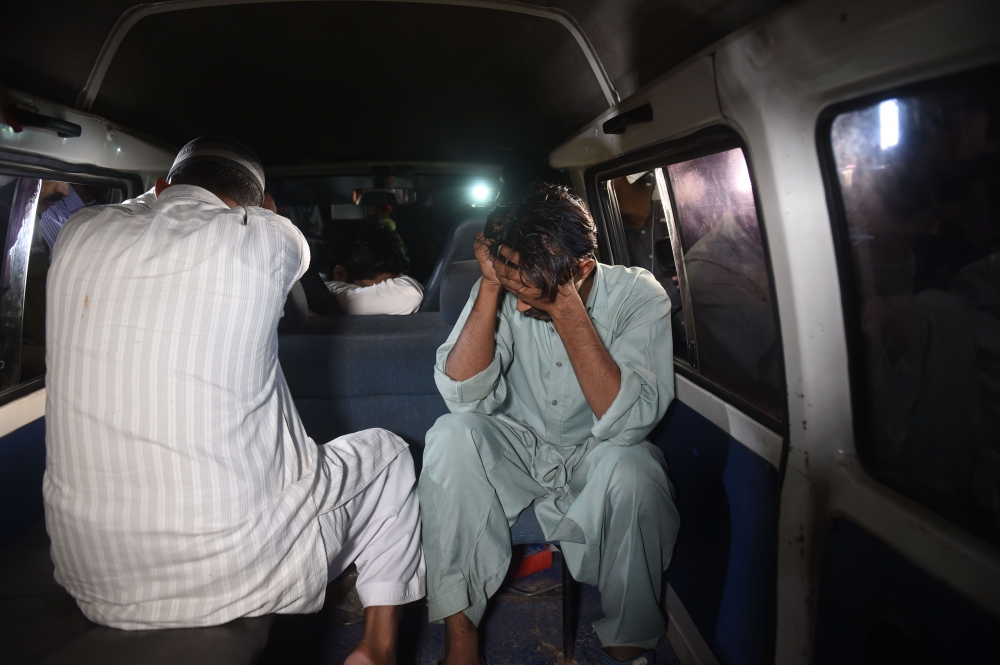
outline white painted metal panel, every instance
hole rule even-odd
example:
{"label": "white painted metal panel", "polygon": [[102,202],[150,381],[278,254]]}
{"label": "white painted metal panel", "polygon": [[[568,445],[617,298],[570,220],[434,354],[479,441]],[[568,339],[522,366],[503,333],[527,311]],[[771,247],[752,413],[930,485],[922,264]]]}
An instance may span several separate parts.
{"label": "white painted metal panel", "polygon": [[818,0],[797,5],[721,48],[715,56],[719,93],[726,122],[746,137],[768,239],[781,322],[789,401],[789,453],[780,509],[777,638],[776,663],[805,663],[811,660],[824,535],[831,515],[847,515],[926,571],[989,611],[1000,614],[1000,554],[974,537],[872,479],[861,466],[854,445],[847,352],[834,242],[816,144],[817,121],[822,110],[833,103],[1000,59],[1000,4],[978,0],[939,2],[904,0],[827,2]]}
{"label": "white painted metal panel", "polygon": [[682,376],[676,376],[676,398],[726,432],[744,446],[770,463],[775,469],[779,469],[782,450],[782,436],[758,423],[731,405]]}
{"label": "white painted metal panel", "polygon": [[10,105],[80,125],[82,129],[81,136],[73,138],[60,138],[51,132],[26,129],[18,133],[0,122],[0,150],[32,155],[69,163],[91,165],[125,172],[141,174],[151,186],[151,178],[165,176],[173,161],[176,151],[145,138],[98,117],[49,102],[10,89],[0,88],[0,96]]}
{"label": "white painted metal panel", "polygon": [[40,418],[45,416],[46,392],[44,388],[35,392],[6,404],[0,407],[0,438]]}
{"label": "white painted metal panel", "polygon": [[[700,128],[722,122],[715,85],[712,56],[705,56],[694,60],[673,71],[597,118],[565,143],[550,153],[550,166],[559,169],[582,168],[598,164],[618,155],[667,139],[686,135]],[[653,122],[629,126],[624,134],[616,135],[603,134],[602,125],[606,120],[648,103],[653,109]]]}

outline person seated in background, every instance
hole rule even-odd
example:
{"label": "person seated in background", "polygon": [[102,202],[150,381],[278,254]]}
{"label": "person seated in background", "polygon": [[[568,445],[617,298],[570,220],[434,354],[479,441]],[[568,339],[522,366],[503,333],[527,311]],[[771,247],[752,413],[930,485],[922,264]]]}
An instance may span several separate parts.
{"label": "person seated in background", "polygon": [[327,287],[336,300],[344,314],[355,315],[372,315],[379,314],[404,315],[417,312],[423,299],[423,288],[419,282],[404,274],[410,267],[405,245],[397,233],[381,221],[368,221],[352,230],[343,242],[333,248],[331,280],[326,282]]}
{"label": "person seated in background", "polygon": [[665,628],[660,602],[662,577],[671,559],[680,520],[662,452],[645,439],[672,402],[674,385],[669,298],[648,270],[596,263],[597,230],[583,202],[561,186],[540,184],[512,202],[493,208],[475,246],[482,274],[449,338],[438,350],[434,378],[449,410],[428,432],[419,488],[427,566],[429,620],[446,622],[445,665],[478,664],[478,630],[488,599],[503,583],[512,552],[510,526],[524,509],[533,506],[547,541],[558,541],[574,579],[599,587],[604,618],[593,624],[605,651],[603,662],[654,663],[653,651]]}
{"label": "person seated in background", "polygon": [[252,151],[233,139],[201,138],[182,147],[166,179],[157,179],[153,203],[88,207],[68,219],[56,244],[48,285],[48,303],[45,507],[56,580],[72,594],[85,615],[98,624],[129,630],[212,626],[243,617],[319,611],[327,583],[355,562],[358,569],[357,590],[365,610],[365,636],[345,662],[354,665],[395,662],[397,606],[423,597],[425,584],[414,466],[405,442],[390,432],[371,428],[318,446],[306,435],[278,362],[277,325],[290,289],[310,262],[307,240],[289,220],[259,206],[264,202],[264,171]]}
{"label": "person seated in background", "polygon": [[676,269],[671,255],[668,264],[661,262],[655,251],[656,243],[666,240],[669,244],[669,234],[661,209],[654,205],[653,196],[656,190],[655,176],[652,171],[617,178],[613,181],[617,202],[624,227],[631,265],[649,270],[671,298],[673,315],[679,313],[682,307],[681,298],[676,282]]}
{"label": "person seated in background", "polygon": [[39,213],[39,222],[42,235],[49,249],[48,255],[50,263],[52,259],[52,249],[63,225],[77,211],[85,207],[106,203],[109,191],[107,188],[94,188],[84,185],[53,181],[43,181],[40,194]]}

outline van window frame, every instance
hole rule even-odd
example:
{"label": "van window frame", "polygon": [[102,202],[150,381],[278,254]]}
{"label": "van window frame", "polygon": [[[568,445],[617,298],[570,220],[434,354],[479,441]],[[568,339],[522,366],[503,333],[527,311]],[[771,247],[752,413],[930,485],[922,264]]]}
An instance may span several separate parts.
{"label": "van window frame", "polygon": [[[125,199],[132,198],[144,191],[143,181],[140,176],[90,165],[71,164],[52,159],[3,151],[0,151],[0,174],[26,178],[33,178],[109,187],[123,191]],[[45,388],[45,374],[18,383],[0,392],[0,407]]]}
{"label": "van window frame", "polygon": [[143,180],[139,175],[86,164],[74,164],[49,158],[23,154],[0,150],[0,174],[22,177],[36,178],[111,187],[124,190],[126,200],[137,196],[145,191]]}
{"label": "van window frame", "polygon": [[909,84],[889,88],[826,106],[818,115],[815,138],[833,240],[841,298],[841,305],[848,359],[848,375],[855,452],[865,472],[881,484],[918,503],[957,526],[995,546],[1000,546],[1000,529],[989,528],[960,506],[906,476],[880,467],[872,452],[870,394],[868,387],[863,334],[861,328],[861,307],[846,210],[838,176],[832,138],[832,125],[839,115],[869,108],[885,100],[959,87],[966,81],[976,82],[990,72],[1000,69],[996,63],[946,74]]}
{"label": "van window frame", "polygon": [[[785,387],[784,398],[779,404],[782,421],[777,420],[770,414],[730,390],[703,376],[697,368],[681,359],[674,358],[675,372],[736,408],[757,422],[786,437],[788,424],[787,375],[785,369],[781,320],[767,231],[750,153],[743,138],[731,127],[720,125],[700,130],[680,139],[666,141],[622,155],[587,169],[584,178],[588,199],[599,229],[608,239],[614,264],[628,265],[628,254],[624,231],[620,216],[608,209],[605,197],[601,195],[602,180],[628,175],[641,170],[650,170],[734,149],[740,149],[747,164],[768,277],[778,345],[781,350],[780,373]],[[663,203],[673,208],[668,214],[676,216],[673,193],[668,181],[666,186],[671,198]],[[685,322],[693,316],[689,297],[685,301],[683,292]],[[672,245],[680,241],[671,236]],[[677,272],[686,269],[682,263]]]}

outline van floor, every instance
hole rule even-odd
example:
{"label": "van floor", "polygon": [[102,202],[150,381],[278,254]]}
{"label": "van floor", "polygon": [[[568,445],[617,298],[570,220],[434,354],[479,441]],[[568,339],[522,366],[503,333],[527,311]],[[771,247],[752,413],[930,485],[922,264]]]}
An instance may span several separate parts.
{"label": "van floor", "polygon": [[[504,587],[492,600],[482,623],[483,651],[486,663],[490,665],[562,665],[562,597],[560,588],[531,597],[520,596]],[[364,624],[342,625],[346,615],[328,604],[319,614],[293,617],[277,616],[265,649],[257,665],[273,665],[292,662],[308,664],[341,665],[362,635]],[[435,665],[444,656],[444,628],[442,624],[428,625],[426,603],[422,601],[407,606],[401,611],[398,665]],[[603,617],[596,587],[582,584],[574,661],[582,665],[600,663],[601,647],[591,623]],[[515,585],[522,589],[544,589],[561,583],[562,559],[557,553],[551,568],[518,580]],[[665,638],[661,638],[656,653],[657,665],[680,665]]]}

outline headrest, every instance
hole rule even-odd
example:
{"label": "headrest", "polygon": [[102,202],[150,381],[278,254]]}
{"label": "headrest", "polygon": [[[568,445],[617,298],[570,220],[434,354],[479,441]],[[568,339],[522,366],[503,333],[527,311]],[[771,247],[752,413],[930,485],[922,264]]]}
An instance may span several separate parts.
{"label": "headrest", "polygon": [[478,261],[474,260],[468,261],[453,262],[446,270],[442,281],[440,298],[441,306],[441,317],[448,324],[456,323],[469,298],[472,289],[476,282],[482,275]]}
{"label": "headrest", "polygon": [[441,300],[440,295],[444,274],[452,263],[474,259],[474,238],[485,226],[486,208],[471,208],[451,228],[433,273],[425,284],[424,300],[420,308],[420,312],[439,311],[441,307]]}
{"label": "headrest", "polygon": [[279,333],[295,332],[304,326],[308,320],[309,310],[305,291],[300,281],[296,281],[293,285],[286,299],[283,316],[279,321],[277,329]]}

